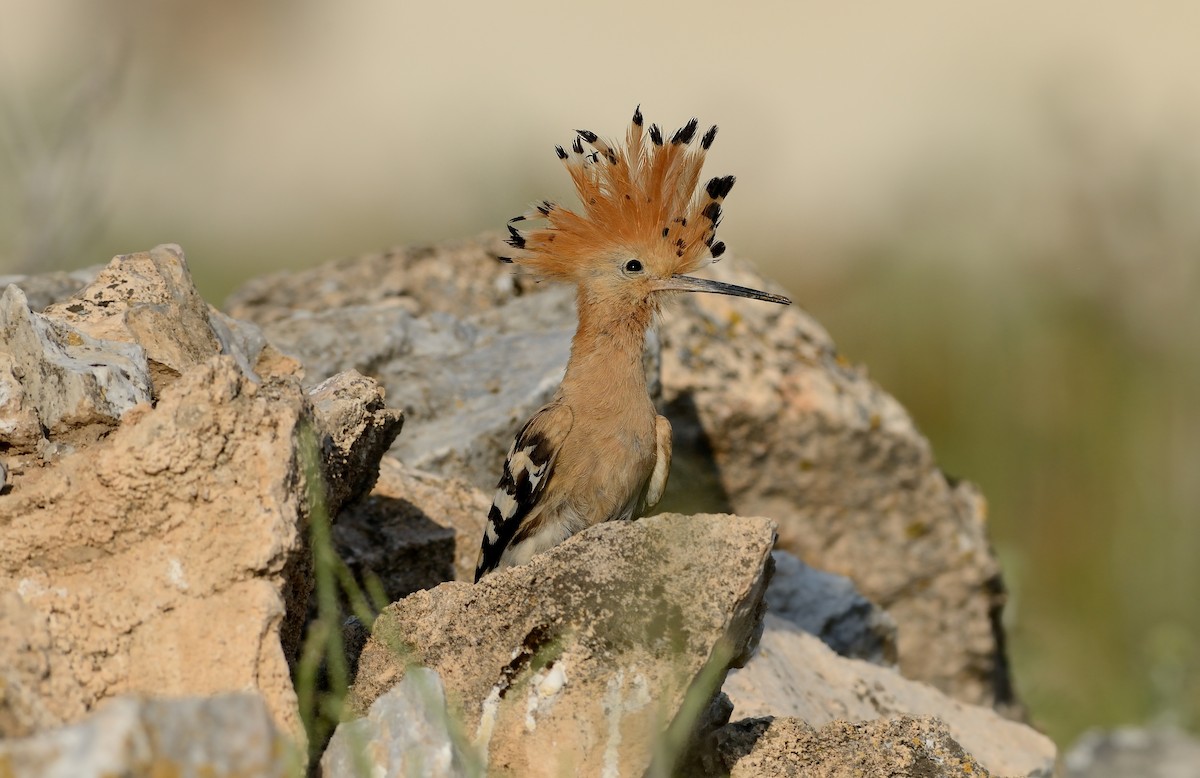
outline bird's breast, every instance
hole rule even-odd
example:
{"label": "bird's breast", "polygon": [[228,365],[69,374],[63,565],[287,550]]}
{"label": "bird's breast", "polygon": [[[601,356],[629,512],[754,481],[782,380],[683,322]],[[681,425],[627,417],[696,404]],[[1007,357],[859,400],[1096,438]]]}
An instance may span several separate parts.
{"label": "bird's breast", "polygon": [[654,467],[656,454],[654,432],[654,418],[651,412],[648,418],[631,418],[620,424],[601,424],[577,423],[556,465],[556,481],[560,476],[571,484],[564,495],[570,513],[585,526],[614,519],[629,518]]}

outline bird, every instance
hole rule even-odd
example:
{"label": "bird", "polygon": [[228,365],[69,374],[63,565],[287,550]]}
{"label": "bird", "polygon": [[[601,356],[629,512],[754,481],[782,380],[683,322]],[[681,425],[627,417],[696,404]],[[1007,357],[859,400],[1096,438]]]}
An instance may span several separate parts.
{"label": "bird", "polygon": [[546,199],[509,221],[507,243],[514,251],[497,258],[540,279],[575,284],[578,322],[564,376],[553,398],[523,425],[510,446],[487,518],[476,567],[475,582],[501,568],[520,564],[599,522],[634,519],[659,502],[667,482],[672,454],[671,423],[657,412],[648,391],[642,358],[646,336],[666,298],[678,292],[707,292],[789,305],[785,296],[686,275],[725,253],[725,243],[715,240],[724,202],[736,179],[732,175],[714,177],[700,185],[701,167],[718,131],[715,124],[697,139],[698,121],[695,117],[668,137],[656,123],[646,127],[640,106],[636,107],[623,144],[605,141],[592,131],[578,130],[568,150],[556,145],[555,152],[569,174],[582,207],[576,212]]}

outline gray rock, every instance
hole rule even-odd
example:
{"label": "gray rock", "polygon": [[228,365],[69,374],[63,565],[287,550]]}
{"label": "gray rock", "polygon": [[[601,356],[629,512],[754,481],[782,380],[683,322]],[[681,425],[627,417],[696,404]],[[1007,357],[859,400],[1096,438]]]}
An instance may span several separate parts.
{"label": "gray rock", "polygon": [[154,778],[165,775],[193,778],[248,776],[286,778],[295,775],[300,764],[297,753],[275,727],[262,699],[253,694],[230,694],[204,698],[158,699],[127,697],[116,698],[76,724],[46,731],[23,739],[0,740],[0,774],[13,778],[105,778],[118,775],[130,778]]}
{"label": "gray rock", "polygon": [[574,327],[571,296],[563,289],[515,300],[503,309],[461,319],[440,312],[418,319],[394,303],[336,308],[317,313],[302,312],[265,323],[264,330],[272,343],[304,364],[308,382],[319,381],[340,370],[358,370],[380,381],[406,415],[406,434],[397,441],[392,453],[414,467],[465,479],[479,487],[494,487],[506,451],[520,424],[553,396],[566,363]]}
{"label": "gray rock", "polygon": [[116,256],[96,277],[94,281],[68,299],[47,306],[44,315],[100,340],[137,344],[144,350],[156,396],[187,369],[220,354],[232,357],[246,376],[258,380],[258,364],[265,356],[268,367],[278,366],[257,328],[221,315],[203,300],[194,285],[181,247],[166,243],[144,252]]}
{"label": "gray rock", "polygon": [[[769,516],[780,522],[779,546],[819,569],[849,577],[866,598],[887,610],[898,626],[898,659],[905,676],[926,681],[963,700],[1002,707],[1013,701],[998,614],[1005,600],[999,567],[988,543],[983,499],[969,483],[951,481],[938,469],[929,444],[900,404],[839,355],[829,335],[798,306],[780,307],[713,295],[685,295],[663,312],[663,395],[674,429],[678,471],[712,474],[704,499],[740,514]],[[704,274],[734,284],[773,290],[773,285],[745,261],[733,257],[705,270]],[[665,510],[695,510],[694,484],[673,480],[662,503]]]}
{"label": "gray rock", "polygon": [[573,299],[569,291],[561,288],[517,299],[500,309],[468,317],[454,329],[465,334],[454,348],[443,350],[438,342],[423,350],[422,357],[391,365],[383,370],[383,381],[406,408],[412,404],[414,423],[392,452],[413,467],[463,479],[481,489],[494,490],[507,449],[524,421],[552,398],[563,375],[575,327]]}
{"label": "gray rock", "polygon": [[315,313],[354,306],[394,305],[421,319],[433,313],[449,313],[459,318],[496,307],[539,288],[532,280],[515,275],[511,266],[500,263],[495,258],[510,251],[499,234],[491,234],[478,239],[451,240],[439,244],[398,247],[391,250],[331,261],[307,270],[272,274],[251,280],[228,297],[225,308],[232,317],[264,325],[305,312]]}
{"label": "gray rock", "polygon": [[8,452],[18,454],[35,452],[47,444],[33,399],[28,394],[14,371],[18,369],[9,345],[5,343],[0,348],[0,438]]}
{"label": "gray rock", "polygon": [[1174,728],[1139,728],[1130,727],[1107,731],[1095,730],[1084,733],[1063,758],[1064,778],[1125,778],[1132,775],[1141,778],[1200,778],[1200,739]]}
{"label": "gray rock", "polygon": [[103,267],[101,264],[73,271],[63,271],[26,275],[0,275],[0,290],[14,284],[25,294],[32,311],[40,311],[51,304],[68,298],[93,281]]}
{"label": "gray rock", "polygon": [[775,571],[766,593],[769,612],[774,616],[790,621],[818,638],[840,655],[889,666],[896,663],[896,624],[887,613],[859,594],[850,579],[814,569],[785,551],[774,551]]}
{"label": "gray rock", "polygon": [[417,667],[409,670],[402,681],[374,702],[365,717],[338,726],[321,760],[323,778],[358,778],[365,775],[380,776],[420,776],[430,778],[464,778],[484,775],[481,758],[462,735],[456,722],[447,709],[444,690],[438,674],[425,668]]}
{"label": "gray rock", "polygon": [[1026,776],[1048,778],[1053,774],[1056,752],[1053,742],[1031,728],[1006,719],[988,707],[968,704],[950,697],[928,685],[906,679],[892,669],[836,655],[818,639],[789,622],[767,614],[759,651],[743,668],[730,673],[722,689],[734,704],[734,718],[793,717],[816,729],[836,720],[859,722],[904,715],[935,716],[944,722],[954,740],[991,772],[1001,776]]}
{"label": "gray rock", "polygon": [[386,609],[375,622],[372,637],[362,654],[348,704],[361,716],[416,665],[436,670],[461,712],[465,730],[488,755],[488,770],[500,775],[643,775],[657,752],[664,770],[685,746],[697,721],[702,720],[728,666],[743,663],[757,635],[774,531],[770,520],[727,516],[662,515],[634,522],[613,522],[592,527],[524,565],[499,571],[476,585],[453,582],[414,594]]}
{"label": "gray rock", "polygon": [[[123,414],[137,405],[151,401],[152,391],[145,351],[138,345],[100,340],[89,336],[75,328],[44,315],[31,312],[24,294],[16,286],[8,286],[0,298],[0,339],[7,356],[4,373],[15,378],[17,383],[5,380],[5,394],[18,410],[31,409],[40,423],[52,437],[66,437],[99,427],[105,429],[115,426]],[[28,448],[30,442],[23,422],[17,421],[12,429],[19,437],[4,441],[17,448]]]}
{"label": "gray rock", "polygon": [[[299,366],[273,351],[255,325],[235,321],[214,310],[201,299],[192,282],[183,252],[178,246],[164,245],[146,252],[117,256],[72,296],[49,303],[42,313],[34,313],[19,287],[8,286],[0,303],[0,442],[21,453],[48,457],[94,441],[116,425],[123,414],[139,404],[153,402],[182,372],[221,353],[233,358],[246,376],[258,381],[263,376],[292,374]],[[19,279],[24,286],[35,289],[45,286],[35,276]]]}
{"label": "gray rock", "polygon": [[[780,523],[780,546],[820,569],[848,577],[867,599],[885,609],[898,625],[898,660],[903,672],[965,700],[1004,707],[1014,704],[999,620],[1005,596],[998,565],[987,541],[984,500],[970,484],[950,480],[939,470],[928,443],[899,404],[838,354],[828,334],[796,305],[786,308],[712,295],[683,295],[665,306],[661,331],[663,410],[674,426],[675,452],[667,493],[658,509],[686,513],[718,510],[776,518]],[[504,250],[499,236],[344,259],[309,271],[253,281],[231,298],[231,311],[267,326],[306,315],[349,316],[354,306],[387,313],[397,322],[373,330],[363,363],[331,361],[325,369],[355,368],[384,382],[394,403],[404,407],[409,422],[393,453],[420,468],[463,478],[490,493],[514,431],[553,388],[565,359],[566,337],[575,324],[568,309],[534,299],[567,291],[543,291],[493,259]],[[426,352],[447,354],[392,378],[379,365],[409,361],[370,350],[388,337],[387,329],[413,327],[401,312],[439,330],[413,338],[436,344]],[[773,287],[749,263],[731,256],[702,274],[756,288]],[[558,327],[558,346],[535,342],[526,331],[549,337]],[[545,347],[559,350],[540,362],[536,352]],[[371,317],[357,313],[356,326],[369,327]],[[489,351],[456,357],[457,349]],[[329,337],[317,332],[296,339]]]}
{"label": "gray rock", "polygon": [[[406,416],[405,432],[391,452],[413,468],[463,479],[490,494],[494,490],[508,446],[524,421],[551,398],[562,377],[576,324],[573,291],[563,286],[539,287],[496,262],[493,241],[454,241],[434,247],[415,247],[339,261],[298,273],[272,276],[250,282],[229,298],[231,314],[259,322],[272,344],[303,362],[310,384],[342,370],[356,370],[379,380]],[[646,364],[652,396],[660,392],[658,337],[648,337]]]}

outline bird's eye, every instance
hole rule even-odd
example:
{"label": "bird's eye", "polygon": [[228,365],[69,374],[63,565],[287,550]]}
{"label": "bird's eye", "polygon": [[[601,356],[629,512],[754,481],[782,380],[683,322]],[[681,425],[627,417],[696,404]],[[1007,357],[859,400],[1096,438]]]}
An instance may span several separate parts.
{"label": "bird's eye", "polygon": [[625,263],[624,268],[626,272],[633,273],[639,273],[643,271],[643,265],[638,259],[631,259]]}

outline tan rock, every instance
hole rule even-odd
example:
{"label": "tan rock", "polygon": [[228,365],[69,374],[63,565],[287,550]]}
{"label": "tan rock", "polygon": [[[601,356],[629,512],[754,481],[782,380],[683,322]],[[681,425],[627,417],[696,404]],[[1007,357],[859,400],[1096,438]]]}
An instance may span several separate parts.
{"label": "tan rock", "polygon": [[[23,734],[49,723],[75,720],[101,700],[121,693],[204,694],[253,688],[262,692],[280,726],[299,738],[298,714],[286,658],[297,651],[310,588],[307,553],[301,532],[307,518],[299,428],[312,415],[306,398],[294,378],[255,384],[226,356],[188,371],[165,392],[156,409],[144,407],[104,441],[32,473],[0,505],[0,523],[6,538],[0,553],[0,592],[8,592],[0,621],[0,664],[6,668],[0,715],[5,734]],[[336,418],[316,415],[316,426],[329,431],[349,460],[369,469],[391,440],[376,431],[399,422],[389,411],[348,414],[357,424],[343,428]],[[360,375],[332,380],[326,390],[336,393],[343,382],[354,385],[366,398],[373,394]]]}
{"label": "tan rock", "polygon": [[449,583],[411,595],[382,612],[362,656],[349,704],[360,714],[404,677],[408,666],[423,665],[441,675],[451,707],[460,711],[466,728],[488,752],[490,775],[642,775],[673,720],[667,742],[680,744],[710,699],[729,665],[743,660],[758,624],[774,530],[770,520],[710,515],[663,515],[635,522],[599,524],[524,565],[496,573],[479,584]]}
{"label": "tan rock", "polygon": [[[296,703],[279,634],[286,618],[303,619],[303,611],[286,613],[281,592],[288,580],[307,578],[300,534],[304,514],[296,438],[307,404],[296,381],[257,385],[245,377],[230,357],[219,357],[176,380],[153,410],[147,408],[101,443],[62,458],[55,467],[35,470],[0,505],[0,523],[6,540],[0,550],[0,591],[15,592],[35,612],[34,627],[49,634],[44,674],[27,674],[21,681],[55,721],[75,721],[102,699],[124,693],[204,694],[256,687],[263,693],[278,722],[292,734],[298,731]],[[9,714],[32,725],[45,719],[16,711]],[[16,624],[4,623],[0,631],[18,629]],[[6,655],[0,664],[19,661]]]}
{"label": "tan rock", "polygon": [[401,432],[404,419],[402,412],[385,407],[385,392],[377,382],[352,370],[329,378],[307,393],[317,425],[327,485],[326,498],[334,510],[350,500],[370,492],[377,479],[379,458]]}
{"label": "tan rock", "polygon": [[0,407],[7,411],[0,441],[7,452],[21,451],[0,507],[0,735],[18,735],[83,716],[99,702],[122,693],[199,694],[248,689],[261,691],[281,728],[302,740],[287,658],[297,655],[312,578],[305,529],[309,510],[305,473],[320,472],[328,483],[325,506],[332,512],[372,487],[377,461],[399,431],[402,415],[385,408],[379,384],[358,374],[335,375],[307,397],[295,375],[299,365],[273,351],[256,328],[219,315],[198,297],[178,246],[115,258],[87,288],[39,313],[31,312],[20,289],[10,285],[0,299]]}
{"label": "tan rock", "polygon": [[379,580],[390,601],[398,600],[415,591],[430,588],[446,581],[473,581],[476,559],[491,499],[460,479],[446,478],[412,469],[392,457],[384,457],[379,463],[379,478],[372,492],[365,498],[345,507],[338,515],[333,530],[333,537],[339,554],[360,579],[373,575]]}
{"label": "tan rock", "polygon": [[[43,312],[45,316],[65,324],[97,340],[136,343],[144,350],[156,396],[187,368],[201,363],[218,354],[232,355],[248,375],[254,375],[261,357],[276,370],[284,364],[259,335],[237,331],[247,326],[217,312],[202,299],[193,284],[182,248],[173,244],[165,244],[145,252],[117,256],[85,287],[68,299],[49,305]],[[295,371],[293,362],[287,374]]]}
{"label": "tan rock", "polygon": [[55,725],[59,720],[39,696],[40,686],[50,673],[49,653],[51,644],[49,624],[45,615],[26,603],[18,593],[10,591],[0,591],[0,739],[7,736],[23,735]]}
{"label": "tan rock", "polygon": [[819,640],[789,622],[768,614],[758,652],[744,667],[731,673],[722,688],[734,705],[733,718],[794,717],[817,729],[838,719],[859,722],[904,715],[935,716],[944,723],[951,737],[993,774],[1004,776],[1051,776],[1057,753],[1052,741],[1029,727],[1004,718],[990,708],[967,704],[947,696],[931,686],[906,679],[892,669],[838,656]]}
{"label": "tan rock", "polygon": [[731,725],[721,733],[722,755],[731,778],[758,778],[765,776],[804,778],[863,778],[867,776],[902,776],[916,778],[986,778],[990,774],[954,740],[944,724],[934,717],[905,717],[895,719],[856,723],[835,721],[816,730],[795,718],[759,719]]}
{"label": "tan rock", "polygon": [[[13,277],[0,300],[0,446],[19,454],[37,454],[43,460],[95,441],[118,423],[123,414],[139,404],[153,401],[182,371],[220,353],[232,356],[248,376],[294,375],[300,371],[299,363],[269,346],[256,326],[232,320],[204,303],[194,286],[181,248],[167,244],[146,252],[118,256],[102,269],[81,274]],[[79,287],[90,274],[96,277],[72,295],[63,299],[71,283]],[[28,288],[43,299],[28,301],[22,290]],[[45,307],[43,314],[30,310]]]}
{"label": "tan rock", "polygon": [[[886,609],[898,625],[898,661],[905,676],[929,682],[960,699],[989,705],[1013,700],[997,617],[1004,600],[998,565],[987,541],[984,501],[970,484],[950,482],[937,467],[929,445],[901,405],[840,356],[824,330],[800,308],[752,304],[714,295],[687,295],[666,309],[662,331],[665,412],[675,427],[676,474],[713,473],[717,482],[702,497],[740,514],[769,516],[780,522],[779,545],[815,567],[849,577],[865,597]],[[773,285],[745,262],[732,259],[706,269],[705,274],[727,282],[771,290]],[[672,479],[675,490],[663,498],[667,510],[695,509],[697,489],[682,479]]]}
{"label": "tan rock", "polygon": [[192,283],[181,248],[172,245],[156,247],[149,252],[118,256],[86,287],[67,300],[51,304],[43,313],[99,340],[136,343],[144,349],[157,395],[188,367],[221,353],[221,346],[209,324],[208,307]]}

